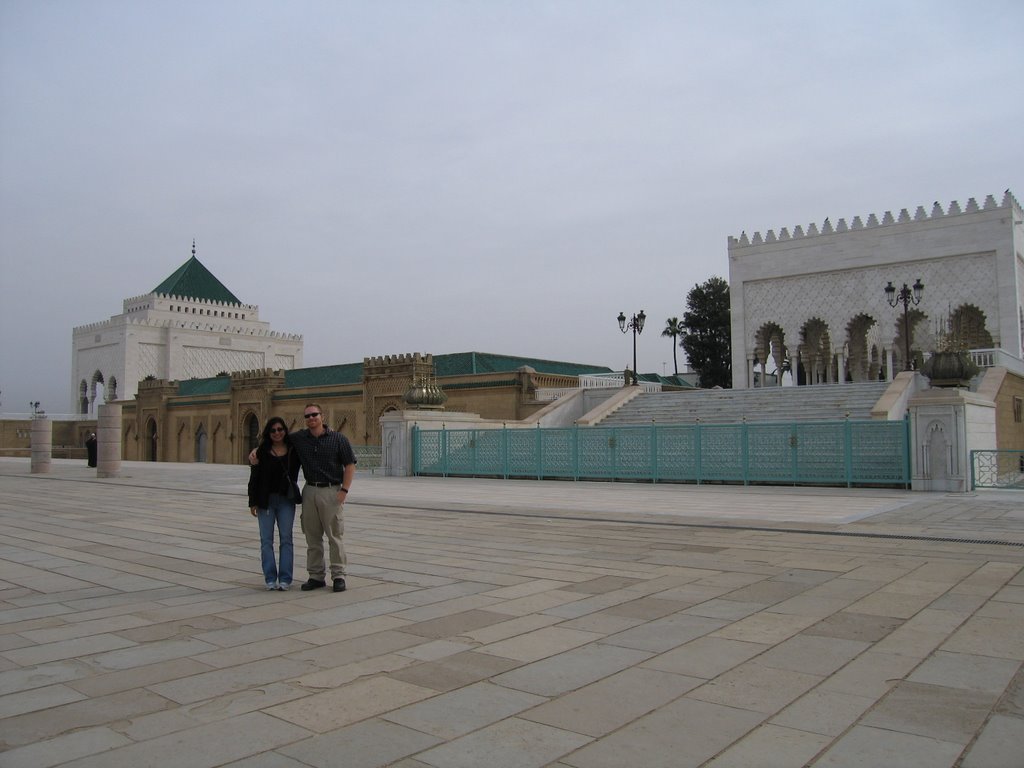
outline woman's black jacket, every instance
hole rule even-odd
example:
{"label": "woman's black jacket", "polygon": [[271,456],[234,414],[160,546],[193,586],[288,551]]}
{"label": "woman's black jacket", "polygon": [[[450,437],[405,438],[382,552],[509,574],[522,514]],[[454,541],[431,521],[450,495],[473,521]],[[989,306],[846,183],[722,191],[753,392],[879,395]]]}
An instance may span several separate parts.
{"label": "woman's black jacket", "polygon": [[[269,507],[269,497],[272,492],[284,494],[287,487],[284,483],[284,473],[281,468],[281,462],[270,454],[269,450],[261,446],[258,452],[259,463],[250,467],[250,478],[248,484],[248,494],[249,506],[264,509]],[[300,465],[298,455],[294,448],[289,446],[289,451],[287,457],[287,465],[289,482],[297,481]]]}

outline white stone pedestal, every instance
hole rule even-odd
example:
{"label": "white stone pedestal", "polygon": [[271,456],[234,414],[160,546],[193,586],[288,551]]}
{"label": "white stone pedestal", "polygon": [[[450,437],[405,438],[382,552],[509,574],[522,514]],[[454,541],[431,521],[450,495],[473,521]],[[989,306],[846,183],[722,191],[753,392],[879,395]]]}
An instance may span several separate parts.
{"label": "white stone pedestal", "polygon": [[951,388],[932,388],[914,396],[908,403],[911,421],[912,457],[912,490],[919,491],[967,492],[970,488],[970,450],[992,450],[996,448],[995,420],[995,402],[966,390]]}

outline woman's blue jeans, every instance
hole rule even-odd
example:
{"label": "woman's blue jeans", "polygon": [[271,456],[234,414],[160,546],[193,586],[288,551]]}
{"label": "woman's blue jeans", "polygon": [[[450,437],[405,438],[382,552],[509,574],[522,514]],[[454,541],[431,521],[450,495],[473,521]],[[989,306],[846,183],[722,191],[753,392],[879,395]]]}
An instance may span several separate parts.
{"label": "woman's blue jeans", "polygon": [[[262,567],[266,583],[270,585],[278,582],[283,586],[290,585],[293,579],[293,567],[294,555],[292,534],[295,514],[295,505],[287,500],[283,495],[270,494],[267,509],[257,509],[257,516],[260,531]],[[279,564],[275,563],[274,546],[274,529],[276,523],[280,541],[279,554]]]}

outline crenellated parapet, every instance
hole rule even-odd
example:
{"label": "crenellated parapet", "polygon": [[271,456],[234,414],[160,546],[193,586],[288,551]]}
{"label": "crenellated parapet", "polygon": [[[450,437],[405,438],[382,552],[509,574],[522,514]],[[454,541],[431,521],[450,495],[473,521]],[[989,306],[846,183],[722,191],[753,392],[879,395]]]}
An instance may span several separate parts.
{"label": "crenellated parapet", "polygon": [[[214,309],[258,311],[258,305],[219,301],[183,296],[175,294],[155,293],[149,293],[125,299],[123,303],[126,312],[131,307],[156,300],[161,300],[186,303],[192,306]],[[142,308],[152,308],[150,305]]]}
{"label": "crenellated parapet", "polygon": [[412,353],[369,357],[364,358],[363,367],[363,384],[369,394],[373,397],[401,396],[413,382],[432,380],[434,376],[434,360],[431,354]]}
{"label": "crenellated parapet", "polygon": [[729,251],[763,244],[821,237],[846,232],[943,218],[992,210],[1007,209],[1012,210],[1015,218],[1022,217],[1022,207],[1010,191],[1006,190],[1000,203],[992,195],[988,195],[980,206],[974,198],[970,198],[963,208],[955,199],[945,208],[937,201],[928,209],[919,205],[913,213],[905,207],[896,215],[887,210],[880,218],[873,213],[864,218],[855,215],[849,222],[843,217],[834,224],[827,217],[820,227],[812,222],[805,229],[799,224],[791,230],[785,226],[777,232],[769,230],[763,235],[758,230],[750,238],[745,231],[738,237],[728,236]]}
{"label": "crenellated parapet", "polygon": [[269,368],[261,369],[249,369],[232,372],[230,376],[232,389],[236,390],[253,389],[281,389],[285,383],[285,371]]}
{"label": "crenellated parapet", "polygon": [[253,369],[233,372],[230,374],[233,380],[240,381],[252,380],[256,379],[263,380],[269,377],[284,377],[284,371],[278,369],[266,368],[264,369]]}
{"label": "crenellated parapet", "polygon": [[72,332],[75,334],[82,332],[96,331],[114,328],[119,324],[113,320],[105,320],[74,327]]}
{"label": "crenellated parapet", "polygon": [[264,327],[249,327],[217,322],[210,322],[210,318],[189,315],[189,319],[124,316],[113,319],[75,327],[72,332],[76,333],[114,329],[126,324],[134,326],[154,328],[169,328],[206,331],[215,333],[266,338],[275,340],[299,343],[303,342],[303,335],[277,331]]}
{"label": "crenellated parapet", "polygon": [[433,361],[432,354],[410,353],[405,354],[389,355],[364,358],[363,364],[364,368],[371,367],[381,367],[397,365],[407,365],[415,363],[423,363],[433,366]]}

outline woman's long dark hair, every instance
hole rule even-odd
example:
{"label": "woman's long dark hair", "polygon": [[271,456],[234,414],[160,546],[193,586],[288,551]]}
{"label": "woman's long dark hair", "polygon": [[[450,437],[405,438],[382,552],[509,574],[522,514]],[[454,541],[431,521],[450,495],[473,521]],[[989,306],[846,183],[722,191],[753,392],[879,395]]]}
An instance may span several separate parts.
{"label": "woman's long dark hair", "polygon": [[269,452],[272,444],[272,440],[270,435],[270,431],[274,426],[279,424],[285,431],[284,444],[290,448],[290,437],[287,425],[283,419],[277,416],[269,418],[261,434],[261,438],[258,448],[258,452],[265,453]]}

